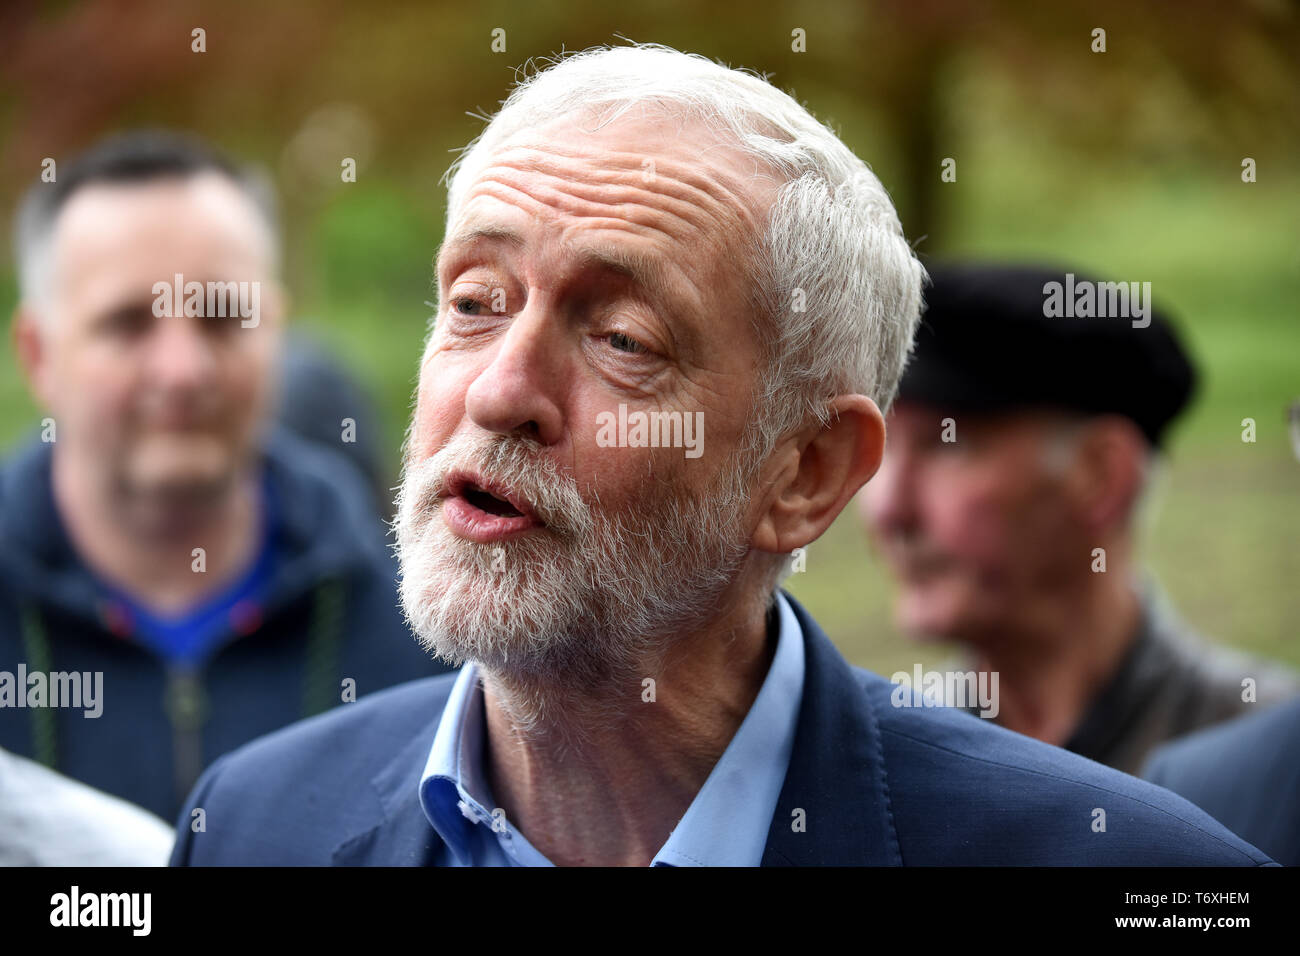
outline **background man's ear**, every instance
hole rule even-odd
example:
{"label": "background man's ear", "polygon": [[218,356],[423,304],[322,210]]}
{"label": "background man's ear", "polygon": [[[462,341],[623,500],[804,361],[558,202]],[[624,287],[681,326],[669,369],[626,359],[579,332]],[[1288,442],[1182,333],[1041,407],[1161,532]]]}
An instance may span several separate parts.
{"label": "background man's ear", "polygon": [[14,313],[11,323],[11,338],[15,354],[31,395],[42,406],[49,407],[49,392],[47,352],[42,318],[32,307],[20,304]]}
{"label": "background man's ear", "polygon": [[885,429],[882,414],[872,399],[861,395],[842,395],[830,402],[831,420],[824,428],[813,425],[791,437],[785,448],[779,448],[773,458],[782,466],[751,541],[756,549],[785,554],[820,537],[862,486],[873,476],[880,466],[884,451]]}
{"label": "background man's ear", "polygon": [[262,285],[262,297],[261,306],[264,319],[271,325],[282,328],[286,326],[286,318],[292,303],[292,298],[284,283],[278,280],[263,280]]}
{"label": "background man's ear", "polygon": [[1100,418],[1086,426],[1077,447],[1077,467],[1073,480],[1076,496],[1083,518],[1091,528],[1101,531],[1127,521],[1140,494],[1145,477],[1148,446],[1138,429],[1126,419],[1109,416]]}
{"label": "background man's ear", "polygon": [[282,324],[286,324],[288,319],[289,313],[293,306],[293,297],[286,286],[283,282],[277,281],[275,285],[278,313],[278,317]]}

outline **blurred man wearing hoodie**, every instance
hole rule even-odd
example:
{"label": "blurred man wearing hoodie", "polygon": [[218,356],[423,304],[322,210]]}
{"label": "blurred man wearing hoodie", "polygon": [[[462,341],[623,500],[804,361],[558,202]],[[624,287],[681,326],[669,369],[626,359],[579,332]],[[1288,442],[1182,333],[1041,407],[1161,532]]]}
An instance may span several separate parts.
{"label": "blurred man wearing hoodie", "polygon": [[[278,235],[267,195],[256,181],[199,142],[165,134],[131,134],[98,146],[29,191],[18,216],[16,239],[21,295],[13,326],[14,349],[33,394],[46,411],[38,438],[9,458],[0,475],[0,677],[11,675],[0,705],[14,710],[0,722],[0,746],[170,818],[205,765],[253,737],[390,684],[441,669],[411,641],[397,605],[394,566],[359,473],[338,453],[269,427],[285,300],[278,282]],[[102,672],[100,714],[55,698],[54,689]]]}

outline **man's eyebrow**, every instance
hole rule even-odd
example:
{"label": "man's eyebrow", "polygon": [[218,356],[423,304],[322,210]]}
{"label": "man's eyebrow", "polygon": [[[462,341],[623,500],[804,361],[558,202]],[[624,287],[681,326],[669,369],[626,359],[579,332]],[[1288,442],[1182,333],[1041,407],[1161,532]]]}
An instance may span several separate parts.
{"label": "man's eyebrow", "polygon": [[637,251],[609,245],[598,245],[577,249],[577,257],[582,266],[614,273],[647,290],[653,298],[666,306],[671,306],[673,299],[663,264],[655,258]]}
{"label": "man's eyebrow", "polygon": [[466,245],[481,240],[503,241],[516,246],[524,246],[524,239],[520,234],[506,226],[485,224],[461,229],[450,237],[443,245],[447,246]]}
{"label": "man's eyebrow", "polygon": [[482,225],[462,229],[444,240],[435,257],[435,268],[439,273],[450,251],[484,241],[493,242],[503,242],[517,248],[524,247],[525,241],[521,235],[508,227],[492,225]]}
{"label": "man's eyebrow", "polygon": [[[624,249],[607,244],[577,248],[576,256],[583,267],[604,270],[625,278],[647,290],[654,298],[666,304],[672,300],[665,270],[661,262],[636,250]],[[440,268],[449,252],[480,242],[500,242],[520,249],[527,243],[519,233],[506,226],[486,224],[465,228],[455,233],[444,242],[436,258],[436,263]]]}

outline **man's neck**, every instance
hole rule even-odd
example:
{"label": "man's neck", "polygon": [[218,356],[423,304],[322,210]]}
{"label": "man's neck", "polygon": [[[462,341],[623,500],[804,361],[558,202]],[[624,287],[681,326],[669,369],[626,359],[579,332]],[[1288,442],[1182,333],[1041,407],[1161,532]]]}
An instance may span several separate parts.
{"label": "man's neck", "polygon": [[[739,728],[764,682],[775,650],[775,640],[768,641],[764,607],[756,606],[743,611],[729,611],[675,644],[667,660],[645,676],[654,678],[654,702],[646,702],[642,687],[613,689],[593,706],[562,708],[558,720],[568,720],[576,710],[584,726],[517,734],[510,726],[507,683],[487,674],[484,683],[487,720],[489,786],[507,818],[540,852],[557,865],[648,865],[684,814]],[[583,742],[579,749],[567,745],[577,731]],[[566,688],[553,688],[556,699],[563,700]]]}
{"label": "man's neck", "polygon": [[[261,503],[256,476],[248,474],[233,483],[228,493],[202,508],[152,514],[147,522],[133,521],[134,515],[114,501],[103,485],[87,479],[93,472],[56,451],[52,465],[53,496],[61,518],[80,558],[95,574],[155,613],[179,613],[240,575],[255,558],[260,543]],[[201,559],[193,551],[202,548]]]}
{"label": "man's neck", "polygon": [[976,666],[979,670],[999,673],[999,725],[1059,746],[1069,741],[1096,697],[1112,677],[1138,634],[1141,614],[1140,601],[1128,575],[1118,568],[1089,580],[1092,585],[1068,597],[1041,603],[1030,619],[1022,621],[1019,628],[1008,628],[976,648]]}

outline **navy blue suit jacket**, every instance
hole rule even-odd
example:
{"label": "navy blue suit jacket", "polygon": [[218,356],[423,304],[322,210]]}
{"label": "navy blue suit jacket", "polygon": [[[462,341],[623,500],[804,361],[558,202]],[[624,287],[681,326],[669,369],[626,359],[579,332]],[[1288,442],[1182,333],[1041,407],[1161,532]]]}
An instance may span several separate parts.
{"label": "navy blue suit jacket", "polygon": [[1181,795],[1286,866],[1300,866],[1300,699],[1180,738],[1154,752],[1142,776]]}
{"label": "navy blue suit jacket", "polygon": [[[894,685],[874,673],[850,666],[804,609],[790,598],[806,639],[805,687],[790,765],[767,838],[763,865],[1040,865],[1067,864],[1172,865],[1261,865],[1272,861],[1193,805],[1158,787],[954,709],[893,706]],[[218,760],[196,785],[187,806],[204,809],[204,832],[193,832],[189,808],[180,815],[172,865],[425,865],[441,841],[421,810],[417,790],[454,674],[402,684],[257,740]],[[797,809],[806,813],[803,833],[791,826]],[[1105,831],[1093,830],[1098,808],[1104,812]]]}

